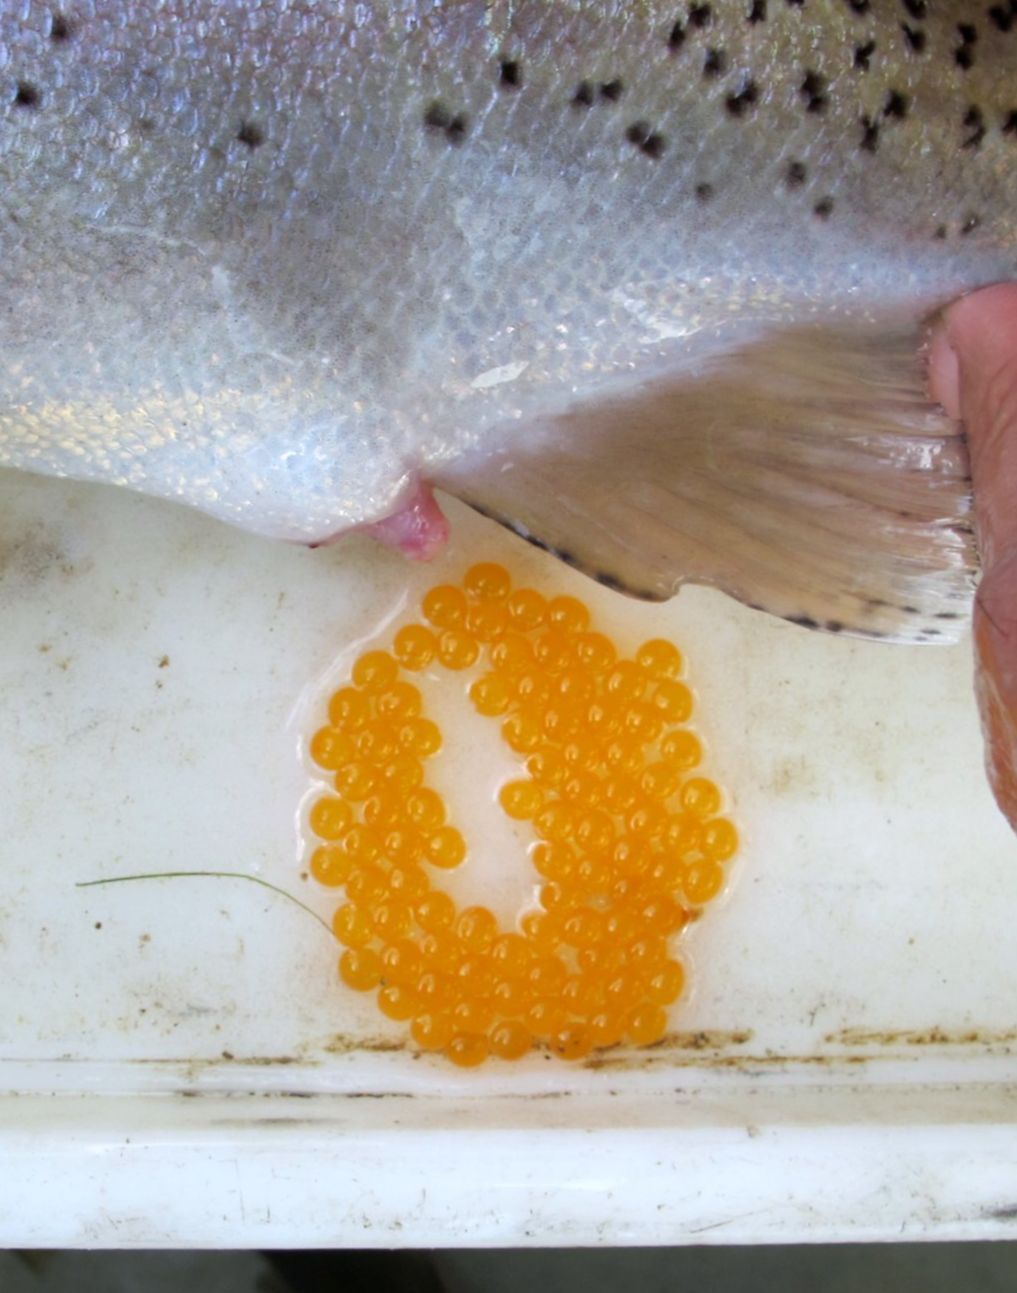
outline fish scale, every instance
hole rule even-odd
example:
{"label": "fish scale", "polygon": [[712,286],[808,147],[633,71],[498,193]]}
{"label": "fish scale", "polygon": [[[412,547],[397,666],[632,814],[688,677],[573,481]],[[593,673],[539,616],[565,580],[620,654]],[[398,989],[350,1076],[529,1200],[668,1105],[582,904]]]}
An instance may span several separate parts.
{"label": "fish scale", "polygon": [[918,353],[929,315],[964,289],[1012,275],[1017,263],[1017,94],[1013,93],[1017,8],[914,0],[726,0],[709,4],[346,4],[91,0],[62,12],[33,2],[0,7],[0,465],[119,484],[185,503],[266,535],[315,543],[393,515],[436,484],[615,587],[654,598],[697,580],[804,623],[905,640],[951,640],[966,623],[975,568],[966,461],[958,431],[927,401]]}

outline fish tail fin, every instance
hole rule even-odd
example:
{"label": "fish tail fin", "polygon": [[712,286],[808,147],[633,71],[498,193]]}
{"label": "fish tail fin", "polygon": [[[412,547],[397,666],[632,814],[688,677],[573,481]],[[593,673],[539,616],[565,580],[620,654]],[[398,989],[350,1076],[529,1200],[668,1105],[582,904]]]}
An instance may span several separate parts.
{"label": "fish tail fin", "polygon": [[968,624],[977,560],[970,519],[970,483],[966,446],[958,429],[927,397],[919,328],[894,325],[868,330],[839,323],[775,331],[686,375],[665,374],[568,408],[535,428],[527,443],[446,474],[436,482],[477,509],[606,584],[644,599],[667,600],[686,582],[717,586],[748,604],[810,627],[898,641],[953,642]]}

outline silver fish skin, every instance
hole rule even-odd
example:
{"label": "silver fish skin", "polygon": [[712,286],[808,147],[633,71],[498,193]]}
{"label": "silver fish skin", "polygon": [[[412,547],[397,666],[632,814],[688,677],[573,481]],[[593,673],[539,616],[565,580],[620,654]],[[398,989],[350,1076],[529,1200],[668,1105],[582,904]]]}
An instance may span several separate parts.
{"label": "silver fish skin", "polygon": [[974,563],[963,443],[925,396],[917,351],[930,313],[965,290],[1015,274],[1017,251],[1017,7],[929,0],[714,0],[710,3],[548,2],[316,3],[312,0],[82,0],[63,9],[31,0],[0,0],[0,465],[126,486],[189,504],[258,533],[313,543],[399,511],[420,480],[436,482],[611,584],[656,598],[695,578],[807,624],[911,640],[952,638],[967,617]]}

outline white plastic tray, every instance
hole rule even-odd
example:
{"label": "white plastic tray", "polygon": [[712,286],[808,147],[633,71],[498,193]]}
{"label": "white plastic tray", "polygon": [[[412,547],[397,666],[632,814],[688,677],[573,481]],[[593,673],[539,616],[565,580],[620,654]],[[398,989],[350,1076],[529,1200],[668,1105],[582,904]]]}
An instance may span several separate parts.
{"label": "white plastic tray", "polygon": [[[5,1245],[412,1245],[709,1242],[1009,1234],[1017,1219],[1017,847],[984,787],[967,649],[898,649],[820,637],[742,609],[717,594],[691,589],[666,607],[637,606],[583,580],[453,504],[454,544],[436,566],[415,570],[362,537],[317,552],[256,540],[177,508],[102,489],[0,473],[0,1241]],[[464,1074],[403,1047],[402,1030],[336,983],[334,945],[305,913],[253,884],[189,879],[81,890],[74,882],[139,871],[221,868],[258,874],[329,913],[331,898],[300,877],[299,810],[310,784],[299,743],[350,645],[411,608],[427,584],[484,555],[506,560],[519,577],[586,596],[602,626],[627,644],[665,633],[684,648],[715,773],[732,794],[744,841],[730,895],[713,906],[687,939],[694,985],[665,1046],[572,1067],[540,1058]],[[500,757],[463,708],[442,784],[470,831]],[[504,826],[456,885],[458,894],[487,894],[508,916],[530,887],[521,846]]]}

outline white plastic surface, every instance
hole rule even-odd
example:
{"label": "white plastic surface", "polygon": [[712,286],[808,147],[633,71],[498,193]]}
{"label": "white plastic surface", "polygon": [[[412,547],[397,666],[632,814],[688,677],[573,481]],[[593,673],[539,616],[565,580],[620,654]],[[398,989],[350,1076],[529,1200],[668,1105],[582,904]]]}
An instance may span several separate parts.
{"label": "white plastic surface", "polygon": [[[1017,1218],[1017,939],[1017,847],[985,789],[966,650],[891,648],[816,636],[692,589],[664,608],[634,604],[589,583],[453,504],[454,544],[437,565],[417,570],[361,537],[315,552],[250,538],[183,510],[105,490],[0,473],[0,1244],[271,1245],[654,1243],[1008,1234]],[[202,878],[76,890],[74,882],[140,871],[208,869],[250,872],[290,890],[328,916],[335,898],[301,877],[299,814],[312,782],[299,745],[351,645],[413,608],[425,586],[483,556],[506,560],[518,577],[586,597],[600,626],[630,647],[647,635],[671,635],[685,651],[713,771],[731,793],[744,840],[731,889],[686,938],[694,985],[664,1046],[573,1068],[541,1057],[464,1074],[402,1046],[403,1030],[336,983],[334,943],[303,911],[254,885]],[[440,702],[454,738],[437,774],[478,855],[451,884],[458,895],[485,895],[509,918],[532,885],[521,843],[506,824],[492,828],[488,792],[502,759],[495,735],[448,694]]]}

